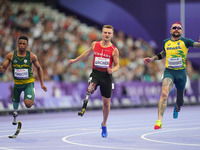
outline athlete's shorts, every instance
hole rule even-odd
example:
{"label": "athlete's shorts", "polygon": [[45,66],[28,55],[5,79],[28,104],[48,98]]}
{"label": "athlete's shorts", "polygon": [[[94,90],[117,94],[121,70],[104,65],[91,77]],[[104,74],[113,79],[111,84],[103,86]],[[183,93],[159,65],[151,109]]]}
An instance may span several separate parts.
{"label": "athlete's shorts", "polygon": [[14,84],[13,92],[13,96],[12,101],[15,102],[20,102],[20,96],[23,90],[24,92],[24,99],[29,99],[34,101],[35,95],[34,82],[30,82],[32,83],[24,84]]}
{"label": "athlete's shorts", "polygon": [[102,96],[107,98],[111,98],[112,92],[113,83],[112,82],[112,74],[108,74],[108,72],[103,72],[93,69],[92,73],[91,74],[89,79],[89,83],[93,83],[96,84],[96,89],[98,85],[99,87],[100,85],[100,91]]}
{"label": "athlete's shorts", "polygon": [[179,70],[175,70],[167,68],[166,68],[164,72],[164,76],[163,79],[169,77],[167,78],[171,78],[177,89],[182,90],[186,89],[185,88],[186,82],[187,80],[186,69]]}

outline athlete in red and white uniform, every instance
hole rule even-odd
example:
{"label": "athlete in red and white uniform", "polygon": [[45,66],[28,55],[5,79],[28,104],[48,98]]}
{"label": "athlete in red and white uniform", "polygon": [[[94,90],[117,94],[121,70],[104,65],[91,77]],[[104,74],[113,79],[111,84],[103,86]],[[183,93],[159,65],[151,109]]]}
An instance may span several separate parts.
{"label": "athlete in red and white uniform", "polygon": [[96,42],[93,52],[94,56],[93,61],[93,69],[104,72],[107,72],[107,68],[111,68],[112,67],[113,57],[112,58],[113,54],[113,50],[116,48],[114,47],[116,46],[112,45],[108,47],[102,47],[101,45],[101,41],[97,41],[99,42]]}
{"label": "athlete in red and white uniform", "polygon": [[100,41],[96,41],[92,43],[89,49],[75,59],[70,59],[68,62],[71,64],[84,59],[88,57],[93,54],[94,55],[93,60],[93,70],[91,74],[89,79],[90,83],[87,90],[87,94],[85,99],[84,100],[82,111],[78,113],[82,117],[84,113],[86,108],[89,96],[96,90],[97,86],[100,86],[100,89],[103,101],[103,121],[101,125],[102,125],[102,137],[107,137],[107,130],[106,126],[107,120],[110,110],[110,103],[112,92],[112,73],[118,70],[119,68],[119,52],[117,48],[111,43],[111,39],[113,36],[114,28],[110,25],[104,25],[102,29],[102,40]]}

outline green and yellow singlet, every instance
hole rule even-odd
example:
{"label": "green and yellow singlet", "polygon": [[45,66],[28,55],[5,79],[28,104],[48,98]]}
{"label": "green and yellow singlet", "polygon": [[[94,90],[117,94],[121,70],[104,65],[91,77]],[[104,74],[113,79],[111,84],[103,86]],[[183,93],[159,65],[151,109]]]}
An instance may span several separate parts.
{"label": "green and yellow singlet", "polygon": [[32,82],[34,82],[33,74],[32,69],[32,64],[30,58],[30,51],[26,51],[26,55],[25,57],[21,57],[17,56],[17,50],[15,50],[13,55],[12,64],[12,70],[15,84],[26,84]]}
{"label": "green and yellow singlet", "polygon": [[177,70],[181,70],[185,68],[186,68],[186,60],[189,47],[193,47],[193,45],[194,41],[191,39],[181,37],[180,39],[176,41],[172,41],[171,38],[169,38],[163,41],[163,49],[165,50],[166,54],[166,68]]}

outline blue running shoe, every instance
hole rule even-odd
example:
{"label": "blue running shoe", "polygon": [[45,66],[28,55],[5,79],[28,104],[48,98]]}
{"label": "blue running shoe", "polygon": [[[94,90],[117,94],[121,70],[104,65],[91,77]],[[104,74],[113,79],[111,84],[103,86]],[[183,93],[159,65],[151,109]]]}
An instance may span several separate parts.
{"label": "blue running shoe", "polygon": [[105,138],[108,136],[107,129],[107,127],[102,125],[101,123],[102,133],[102,137]]}
{"label": "blue running shoe", "polygon": [[176,119],[178,118],[178,112],[180,112],[180,107],[178,107],[175,103],[174,107],[173,118]]}

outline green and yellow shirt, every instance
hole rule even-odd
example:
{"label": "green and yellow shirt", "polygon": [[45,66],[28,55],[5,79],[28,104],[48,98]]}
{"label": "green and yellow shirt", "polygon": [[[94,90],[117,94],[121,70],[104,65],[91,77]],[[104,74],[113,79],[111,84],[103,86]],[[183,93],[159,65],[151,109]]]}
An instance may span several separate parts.
{"label": "green and yellow shirt", "polygon": [[33,74],[32,69],[32,64],[30,58],[30,51],[26,51],[26,55],[25,57],[21,57],[17,56],[17,50],[15,50],[13,55],[12,64],[12,70],[15,84],[26,84],[32,82],[34,82]]}
{"label": "green and yellow shirt", "polygon": [[166,68],[177,70],[181,70],[185,68],[186,68],[186,60],[189,47],[193,47],[193,45],[194,41],[191,39],[181,37],[180,39],[176,41],[172,41],[171,38],[169,38],[163,41],[163,49],[165,50],[166,54]]}

